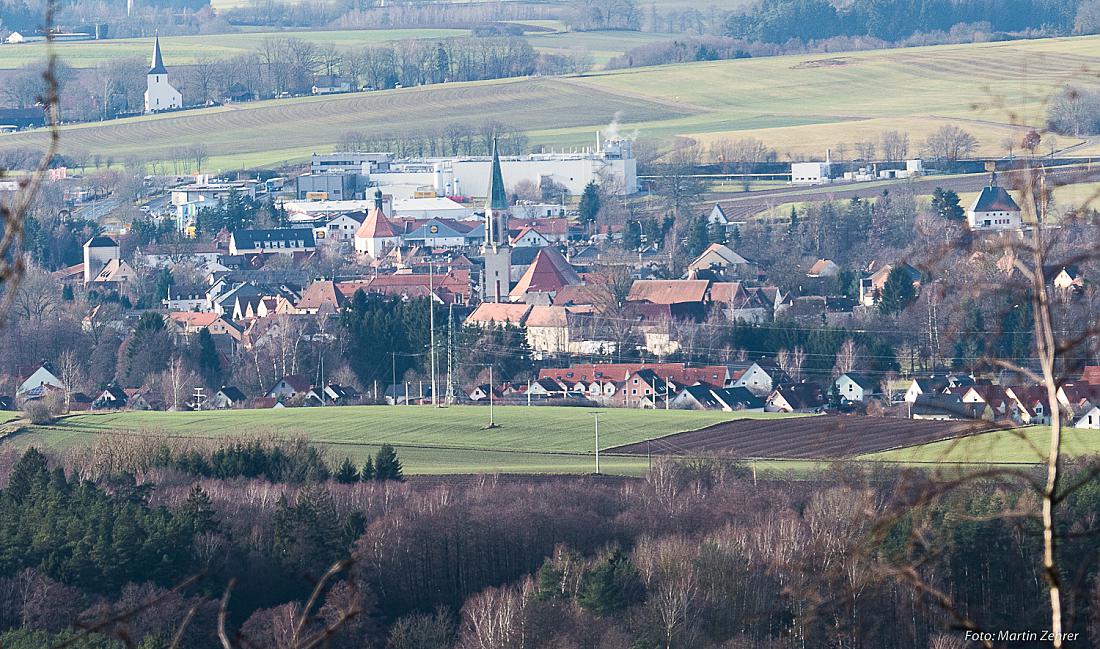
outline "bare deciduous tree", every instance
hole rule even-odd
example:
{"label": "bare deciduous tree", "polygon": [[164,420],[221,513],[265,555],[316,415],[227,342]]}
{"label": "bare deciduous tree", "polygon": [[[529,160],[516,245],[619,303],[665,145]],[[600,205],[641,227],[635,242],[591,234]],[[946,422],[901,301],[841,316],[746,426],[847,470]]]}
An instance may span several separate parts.
{"label": "bare deciduous tree", "polygon": [[690,626],[695,614],[696,599],[698,595],[698,577],[695,571],[695,545],[687,539],[680,537],[666,537],[654,540],[646,539],[639,543],[634,554],[634,562],[637,566],[645,584],[649,605],[654,609],[663,632],[665,649],[671,649],[678,634],[685,628]]}
{"label": "bare deciduous tree", "polygon": [[970,155],[976,151],[979,142],[972,134],[954,125],[944,125],[928,137],[925,144],[925,151],[931,158],[955,161]]}
{"label": "bare deciduous tree", "polygon": [[904,160],[908,157],[909,141],[909,134],[893,130],[883,131],[880,137],[883,158],[888,161],[899,161]]}
{"label": "bare deciduous tree", "polygon": [[857,353],[856,344],[853,339],[848,337],[842,345],[837,354],[836,360],[833,371],[833,376],[839,376],[853,371],[856,365],[856,361]]}
{"label": "bare deciduous tree", "polygon": [[507,586],[496,588],[491,587],[469,599],[462,611],[462,628],[459,646],[463,649],[521,649],[526,646],[525,640],[525,610],[534,594],[534,584],[528,579],[518,588]]}

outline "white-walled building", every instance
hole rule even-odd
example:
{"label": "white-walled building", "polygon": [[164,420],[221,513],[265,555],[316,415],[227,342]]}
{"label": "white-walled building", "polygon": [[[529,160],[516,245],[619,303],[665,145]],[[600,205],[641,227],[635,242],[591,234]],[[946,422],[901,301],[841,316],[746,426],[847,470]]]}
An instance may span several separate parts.
{"label": "white-walled building", "polygon": [[967,220],[972,231],[979,231],[1016,230],[1022,227],[1021,209],[1006,189],[997,186],[994,173],[988,185],[975,200],[967,211]]}
{"label": "white-walled building", "polygon": [[95,280],[108,264],[113,260],[121,257],[121,251],[118,242],[107,236],[95,236],[88,240],[83,247],[84,270],[83,277],[84,283],[88,284]]}
{"label": "white-walled building", "polygon": [[395,226],[385,215],[383,211],[383,196],[381,190],[376,190],[375,194],[374,205],[368,212],[366,217],[354,236],[354,248],[357,253],[364,254],[376,259],[380,257],[383,251],[393,246],[400,245],[401,239],[399,230]]}
{"label": "white-walled building", "polygon": [[[366,212],[375,206],[375,199],[372,191],[371,198],[367,200],[334,200],[312,201],[286,201],[282,205],[288,216],[289,222],[313,222],[320,219],[353,212]],[[391,196],[385,194],[382,198],[382,211],[388,217],[393,216],[393,200]]]}
{"label": "white-walled building", "polygon": [[255,199],[258,184],[255,180],[227,182],[211,182],[208,175],[198,174],[194,183],[171,189],[171,202],[174,207],[178,230],[183,232],[193,225],[201,210],[217,208],[223,199],[235,191],[243,198]]}
{"label": "white-walled building", "polygon": [[163,62],[158,34],[155,38],[152,66],[147,74],[147,89],[144,94],[144,112],[148,114],[163,111],[180,109],[183,105],[181,93],[169,83],[168,74]]}
{"label": "white-walled building", "polygon": [[393,215],[399,217],[424,218],[438,218],[460,220],[474,217],[474,212],[472,208],[445,197],[435,198],[414,198],[394,199],[392,209]]}
{"label": "white-walled building", "polygon": [[[564,186],[571,196],[580,196],[589,182],[601,184],[610,182],[626,195],[638,192],[637,167],[630,140],[604,140],[599,150],[567,153],[545,153],[516,156],[501,156],[500,161],[502,171],[513,187],[524,180],[540,186],[544,179]],[[398,186],[419,188],[430,187],[440,196],[466,196],[483,197],[488,196],[492,157],[464,157],[436,158],[390,163],[386,169],[364,163],[362,172],[372,183],[385,188]]]}
{"label": "white-walled building", "polygon": [[791,164],[791,182],[794,184],[804,184],[809,185],[818,184],[822,184],[831,182],[831,163],[827,161],[825,162],[796,162]]}

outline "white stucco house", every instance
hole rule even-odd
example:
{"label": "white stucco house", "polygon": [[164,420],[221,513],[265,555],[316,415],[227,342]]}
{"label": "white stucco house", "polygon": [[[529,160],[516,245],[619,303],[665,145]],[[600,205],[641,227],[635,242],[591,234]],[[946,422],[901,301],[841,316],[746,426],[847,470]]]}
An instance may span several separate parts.
{"label": "white stucco house", "polygon": [[1077,428],[1094,429],[1100,429],[1100,406],[1094,406],[1082,413],[1080,417],[1074,422],[1073,427]]}
{"label": "white stucco house", "polygon": [[989,185],[983,189],[967,211],[967,220],[971,231],[983,231],[1016,230],[1022,227],[1021,209],[1006,189],[997,186],[995,174],[992,174]]}
{"label": "white stucco house", "polygon": [[867,377],[853,373],[846,373],[838,377],[834,383],[837,395],[843,400],[850,402],[863,402],[867,399],[879,393],[875,382]]}

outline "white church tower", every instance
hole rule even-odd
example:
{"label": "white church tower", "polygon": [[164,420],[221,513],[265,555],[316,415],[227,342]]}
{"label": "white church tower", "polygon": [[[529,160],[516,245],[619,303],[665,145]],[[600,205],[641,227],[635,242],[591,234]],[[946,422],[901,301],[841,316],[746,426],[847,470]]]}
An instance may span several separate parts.
{"label": "white church tower", "polygon": [[508,236],[508,219],[510,211],[503,179],[497,147],[494,140],[492,155],[492,164],[488,195],[485,208],[485,242],[482,247],[484,266],[482,281],[482,301],[496,303],[507,302],[510,289],[511,248]]}
{"label": "white church tower", "polygon": [[144,94],[144,110],[146,114],[169,110],[182,109],[182,95],[168,82],[168,74],[163,62],[159,40],[159,33],[155,38],[152,66],[147,75],[147,89]]}

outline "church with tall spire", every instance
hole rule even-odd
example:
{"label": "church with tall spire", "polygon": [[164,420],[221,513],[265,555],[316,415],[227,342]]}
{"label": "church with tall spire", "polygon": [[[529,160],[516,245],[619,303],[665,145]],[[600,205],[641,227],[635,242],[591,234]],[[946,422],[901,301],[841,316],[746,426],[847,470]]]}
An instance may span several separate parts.
{"label": "church with tall spire", "polygon": [[481,250],[484,262],[484,270],[482,276],[482,301],[496,303],[508,301],[510,286],[511,260],[511,248],[508,235],[508,221],[510,210],[503,178],[497,145],[495,140],[493,146],[489,188],[485,206],[485,242]]}
{"label": "church with tall spire", "polygon": [[159,32],[155,37],[153,54],[151,67],[147,74],[147,89],[144,94],[144,112],[148,114],[163,111],[179,109],[183,107],[181,93],[169,83],[167,70],[164,64],[159,39]]}

